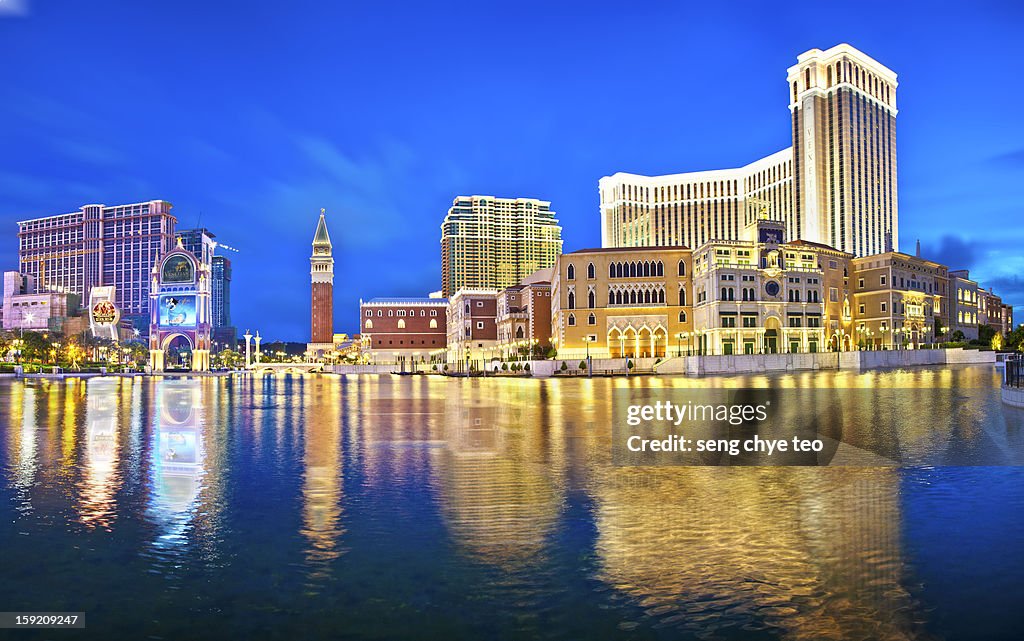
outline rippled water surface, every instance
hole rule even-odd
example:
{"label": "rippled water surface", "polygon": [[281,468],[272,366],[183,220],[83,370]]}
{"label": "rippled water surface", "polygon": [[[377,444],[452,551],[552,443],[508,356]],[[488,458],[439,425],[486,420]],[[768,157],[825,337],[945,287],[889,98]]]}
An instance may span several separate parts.
{"label": "rippled water surface", "polygon": [[[825,372],[766,377],[535,380],[414,377],[108,378],[0,382],[0,611],[86,611],[85,631],[21,631],[11,638],[321,639],[1014,639],[1024,627],[1024,472],[1018,467],[736,468],[612,466],[610,449],[616,390],[695,387],[908,388],[903,407],[888,400],[873,412],[901,418],[900,447],[922,461],[935,451],[974,453],[996,448],[1006,460],[1016,460],[1024,417],[998,401],[997,375],[989,367],[963,367],[859,374]],[[848,417],[864,411],[862,394],[853,406],[836,409]]]}

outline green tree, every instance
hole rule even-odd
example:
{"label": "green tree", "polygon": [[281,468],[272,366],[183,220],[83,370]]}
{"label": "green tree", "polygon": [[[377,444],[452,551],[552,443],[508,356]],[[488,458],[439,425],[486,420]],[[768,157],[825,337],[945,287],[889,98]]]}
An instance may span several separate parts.
{"label": "green tree", "polygon": [[978,341],[986,345],[990,345],[997,331],[989,325],[985,324],[978,325]]}
{"label": "green tree", "polygon": [[1007,350],[1018,351],[1024,351],[1024,325],[1020,325],[1005,336],[1003,348]]}
{"label": "green tree", "polygon": [[563,361],[560,368],[560,371],[564,372],[568,370],[568,367],[565,361]]}
{"label": "green tree", "polygon": [[31,361],[42,360],[48,352],[50,346],[48,340],[40,332],[25,332],[22,338],[23,342],[22,348],[23,360],[29,360]]}
{"label": "green tree", "polygon": [[951,340],[954,342],[962,342],[966,339],[964,334],[961,330],[957,330],[952,333]]}
{"label": "green tree", "polygon": [[586,361],[584,361],[586,360],[580,361],[578,368],[581,372],[586,370]]}

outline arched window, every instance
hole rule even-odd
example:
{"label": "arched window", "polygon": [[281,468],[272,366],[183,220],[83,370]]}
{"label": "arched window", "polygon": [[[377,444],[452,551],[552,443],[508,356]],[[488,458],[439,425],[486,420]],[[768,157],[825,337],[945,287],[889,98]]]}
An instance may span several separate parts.
{"label": "arched window", "polygon": [[570,280],[574,280],[575,278],[575,268],[573,264],[569,264],[567,268],[567,279]]}
{"label": "arched window", "polygon": [[721,290],[721,293],[720,300],[724,300],[722,301],[728,300],[727,295],[727,289],[723,287]]}
{"label": "arched window", "polygon": [[367,317],[371,317],[372,315],[372,311],[367,309],[365,314]]}
{"label": "arched window", "polygon": [[686,290],[683,288],[679,288],[679,306],[686,306]]}
{"label": "arched window", "polygon": [[592,289],[588,294],[588,308],[596,308],[596,294]]}
{"label": "arched window", "polygon": [[649,277],[651,276],[650,271],[650,263],[645,261],[643,264],[643,276],[645,277]]}
{"label": "arched window", "polygon": [[609,276],[610,278],[614,278],[616,277],[616,273],[615,264],[610,262],[609,267]]}
{"label": "arched window", "polygon": [[662,262],[658,260],[657,267],[657,276],[664,276],[664,266]]}
{"label": "arched window", "polygon": [[685,323],[687,319],[686,312],[682,310],[681,310],[678,315],[678,319],[680,323]]}
{"label": "arched window", "polygon": [[575,326],[576,323],[574,314],[570,313],[568,317],[568,325],[571,326]]}
{"label": "arched window", "polygon": [[665,302],[665,292],[663,289],[658,291],[658,303],[664,304]]}
{"label": "arched window", "polygon": [[596,271],[595,267],[593,263],[589,263],[588,266],[587,270],[588,274],[588,279],[592,279],[596,278]]}
{"label": "arched window", "polygon": [[685,262],[684,260],[679,260],[678,265],[678,276],[685,276],[686,273]]}
{"label": "arched window", "polygon": [[595,314],[591,313],[590,313],[588,317],[588,324],[591,325],[596,325],[596,318]]}
{"label": "arched window", "polygon": [[651,291],[647,289],[644,293],[644,303],[648,304],[652,302],[651,297]]}
{"label": "arched window", "polygon": [[623,304],[623,295],[621,291],[617,292],[616,293],[616,304],[621,305]]}
{"label": "arched window", "polygon": [[403,319],[399,319],[398,321],[397,328],[400,329],[405,329],[406,325],[405,324],[405,320]]}
{"label": "arched window", "polygon": [[636,291],[632,291],[631,293],[630,291],[630,303],[632,304],[636,304],[637,302],[637,293]]}
{"label": "arched window", "polygon": [[524,331],[522,326],[519,326],[516,331],[516,339],[520,339],[524,338]]}
{"label": "arched window", "polygon": [[431,319],[429,324],[429,328],[434,329],[438,328],[437,327],[437,323],[436,319]]}
{"label": "arched window", "polygon": [[568,294],[568,308],[570,309],[574,309],[575,307],[575,296],[574,292],[570,291]]}
{"label": "arched window", "polygon": [[629,276],[632,277],[636,277],[637,275],[637,269],[636,271],[637,266],[635,262],[631,262],[629,265]]}
{"label": "arched window", "polygon": [[616,276],[621,278],[622,276],[623,278],[624,272],[623,263],[617,263],[616,266]]}
{"label": "arched window", "polygon": [[367,319],[365,323],[365,328],[367,329],[371,329],[373,328],[373,324],[372,320]]}

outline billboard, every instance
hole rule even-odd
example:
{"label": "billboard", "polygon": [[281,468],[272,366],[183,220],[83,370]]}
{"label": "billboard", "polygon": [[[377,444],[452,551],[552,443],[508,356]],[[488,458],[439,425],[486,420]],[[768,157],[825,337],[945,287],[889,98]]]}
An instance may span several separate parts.
{"label": "billboard", "polygon": [[159,299],[159,309],[158,318],[160,326],[181,327],[194,327],[197,321],[196,312],[196,295],[161,295]]}

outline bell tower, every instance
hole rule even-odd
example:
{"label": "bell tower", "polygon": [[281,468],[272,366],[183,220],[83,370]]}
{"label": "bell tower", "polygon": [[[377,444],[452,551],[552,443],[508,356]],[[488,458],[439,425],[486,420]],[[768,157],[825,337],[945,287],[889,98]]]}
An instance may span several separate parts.
{"label": "bell tower", "polygon": [[321,358],[324,353],[333,349],[333,287],[334,267],[333,250],[325,219],[325,210],[321,209],[320,215],[312,243],[311,268],[311,337],[307,350],[313,358]]}

